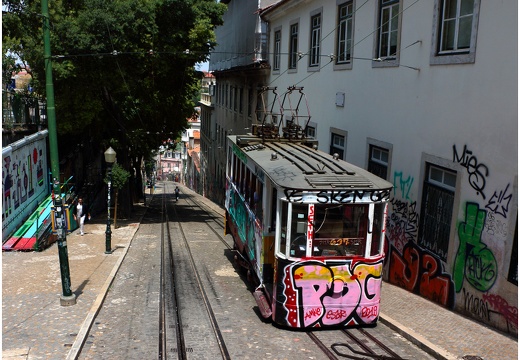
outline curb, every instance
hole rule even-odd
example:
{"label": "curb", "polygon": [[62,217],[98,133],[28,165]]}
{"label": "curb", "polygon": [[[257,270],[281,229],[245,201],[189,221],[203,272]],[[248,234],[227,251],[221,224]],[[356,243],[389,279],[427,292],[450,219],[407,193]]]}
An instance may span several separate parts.
{"label": "curb", "polygon": [[111,285],[125,257],[140,226],[143,217],[146,212],[146,210],[137,223],[129,241],[124,251],[119,258],[104,284],[100,292],[85,319],[68,354],[66,358],[68,360],[76,360],[79,356],[88,336],[90,330],[94,321],[102,306]]}
{"label": "curb", "polygon": [[406,339],[437,359],[442,360],[456,360],[459,358],[448,351],[432,343],[426,339],[421,335],[417,333],[388,316],[380,312],[379,316],[379,320],[388,327],[402,335]]}

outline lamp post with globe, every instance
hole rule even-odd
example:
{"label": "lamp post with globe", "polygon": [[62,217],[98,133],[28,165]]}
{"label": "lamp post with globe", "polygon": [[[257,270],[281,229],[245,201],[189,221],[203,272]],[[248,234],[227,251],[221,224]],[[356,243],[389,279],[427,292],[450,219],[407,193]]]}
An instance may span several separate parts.
{"label": "lamp post with globe", "polygon": [[116,153],[110,146],[104,153],[106,164],[107,162],[108,179],[107,188],[108,186],[107,197],[107,216],[106,239],[106,247],[105,254],[112,254],[111,243],[111,234],[110,213],[111,195],[112,173],[112,167],[116,160]]}

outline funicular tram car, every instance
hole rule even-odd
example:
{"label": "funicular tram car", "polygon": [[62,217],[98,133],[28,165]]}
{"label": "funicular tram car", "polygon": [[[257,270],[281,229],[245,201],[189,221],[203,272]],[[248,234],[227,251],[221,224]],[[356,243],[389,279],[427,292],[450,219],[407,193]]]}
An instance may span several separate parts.
{"label": "funicular tram car", "polygon": [[285,139],[267,140],[250,134],[228,136],[226,186],[226,231],[233,235],[238,261],[248,269],[248,275],[255,283],[256,289],[253,294],[264,317],[288,328],[348,327],[358,325],[376,325],[379,314],[384,254],[385,219],[392,184],[358,167],[318,150],[316,144],[308,140],[290,141]]}

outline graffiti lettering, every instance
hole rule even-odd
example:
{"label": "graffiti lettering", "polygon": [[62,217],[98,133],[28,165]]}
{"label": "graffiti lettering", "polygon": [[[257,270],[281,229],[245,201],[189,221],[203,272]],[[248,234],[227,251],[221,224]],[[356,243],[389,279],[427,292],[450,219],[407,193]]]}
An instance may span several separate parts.
{"label": "graffiti lettering", "polygon": [[372,190],[368,191],[362,190],[346,190],[332,191],[310,192],[305,192],[295,189],[285,189],[284,194],[289,202],[300,203],[304,201],[304,199],[310,199],[315,202],[323,204],[334,203],[340,203],[345,204],[349,203],[380,202],[389,200],[390,196],[390,190]]}
{"label": "graffiti lettering", "polygon": [[[292,263],[283,268],[283,282],[284,286],[281,299],[286,312],[286,322],[291,326],[311,327],[322,325],[339,325],[352,321],[359,323],[370,323],[378,318],[382,276],[382,258],[369,263],[359,262],[352,268],[352,261],[338,265],[329,265],[325,262],[317,261],[305,261],[297,263]],[[322,304],[321,308],[316,304]]]}
{"label": "graffiti lettering", "polygon": [[312,246],[312,242],[314,237],[314,217],[315,211],[314,204],[310,204],[309,207],[308,221],[307,228],[307,245],[308,247]]}
{"label": "graffiti lettering", "polygon": [[363,307],[361,312],[361,316],[364,318],[369,317],[374,317],[378,315],[379,311],[378,306],[373,306],[369,307]]}
{"label": "graffiti lettering", "polygon": [[292,180],[293,179],[298,176],[296,174],[288,170],[287,168],[281,166],[274,169],[273,168],[272,174],[273,178],[278,181]]}
{"label": "graffiti lettering", "polygon": [[325,192],[326,191],[318,193],[318,202],[323,203],[354,203],[356,198],[356,194],[352,191],[335,191]]}
{"label": "graffiti lettering", "polygon": [[414,180],[414,178],[410,176],[405,180],[403,180],[403,173],[401,172],[394,172],[394,196],[396,196],[395,192],[399,188],[401,192],[400,197],[406,199],[406,200],[410,200],[410,196],[409,198],[410,193]]}
{"label": "graffiti lettering", "polygon": [[460,242],[454,265],[454,278],[456,293],[461,291],[464,279],[465,279],[477,289],[484,292],[490,289],[493,285],[497,277],[498,271],[497,263],[492,252],[481,241],[481,236],[485,221],[487,211],[479,209],[479,205],[474,203],[466,203],[466,222],[460,222],[458,232]]}
{"label": "graffiti lettering", "polygon": [[488,213],[485,226],[486,230],[487,233],[492,235],[506,237],[508,232],[508,229],[507,224],[501,221],[495,217],[493,213]]}
{"label": "graffiti lettering", "polygon": [[374,202],[388,201],[390,198],[390,189],[386,189],[388,190],[376,191],[374,191],[370,193],[370,200]]}
{"label": "graffiti lettering", "polygon": [[339,309],[337,310],[331,310],[327,311],[326,318],[329,320],[340,320],[346,318],[347,313],[346,312],[345,310]]}
{"label": "graffiti lettering", "polygon": [[467,261],[466,270],[466,275],[469,281],[478,289],[488,289],[488,283],[493,282],[497,275],[496,270],[496,264],[492,261],[494,258],[492,254],[488,249],[484,249],[480,254],[469,254],[466,260]]}
{"label": "graffiti lettering", "polygon": [[300,190],[290,189],[286,189],[285,188],[284,193],[286,197],[289,202],[293,202],[297,203],[302,202],[303,196],[302,191]]}
{"label": "graffiti lettering", "polygon": [[322,309],[320,308],[316,308],[309,310],[305,315],[305,320],[306,320],[317,317],[321,316],[321,313]]}
{"label": "graffiti lettering", "polygon": [[490,174],[487,166],[483,164],[479,164],[477,158],[474,156],[472,151],[468,150],[466,144],[460,157],[457,151],[456,145],[453,145],[453,162],[456,162],[465,167],[469,176],[469,182],[472,188],[476,190],[478,195],[481,195],[483,199],[487,199],[484,193],[484,189],[486,185],[486,177]]}
{"label": "graffiti lettering", "polygon": [[509,205],[512,198],[512,194],[510,192],[508,195],[509,185],[511,184],[508,184],[505,189],[501,191],[497,194],[496,190],[485,207],[494,213],[498,214],[506,218],[509,209]]}
{"label": "graffiti lettering", "polygon": [[454,286],[449,274],[445,273],[440,259],[432,253],[420,247],[414,241],[409,241],[404,248],[401,255],[394,246],[391,247],[389,271],[389,278],[390,282],[422,296],[443,305],[451,308],[454,304]]}
{"label": "graffiti lettering", "polygon": [[485,301],[470,293],[464,288],[463,290],[464,300],[464,307],[465,311],[469,312],[478,318],[483,319],[489,321],[490,319],[490,312],[486,302]]}
{"label": "graffiti lettering", "polygon": [[509,324],[513,325],[516,328],[518,328],[518,307],[510,306],[507,301],[498,295],[488,294],[483,294],[483,298],[507,320]]}
{"label": "graffiti lettering", "polygon": [[406,243],[416,239],[418,231],[418,214],[416,211],[416,202],[409,203],[394,198],[390,201],[393,207],[393,213],[388,217],[386,226],[388,230],[387,235],[389,239],[396,248],[401,251]]}

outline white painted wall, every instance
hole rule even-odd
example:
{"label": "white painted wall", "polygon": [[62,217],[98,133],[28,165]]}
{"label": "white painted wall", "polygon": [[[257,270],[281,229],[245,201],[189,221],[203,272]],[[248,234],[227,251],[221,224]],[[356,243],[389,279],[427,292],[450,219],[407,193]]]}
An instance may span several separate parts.
{"label": "white painted wall", "polygon": [[[274,29],[282,28],[281,71],[271,73],[269,86],[277,86],[281,94],[290,85],[303,86],[308,99],[313,122],[317,122],[317,136],[321,150],[329,151],[331,126],[348,132],[345,160],[366,168],[368,156],[367,137],[391,145],[391,166],[388,179],[396,186],[393,198],[415,204],[419,216],[426,160],[456,170],[458,179],[448,260],[441,265],[453,279],[461,274],[454,264],[462,241],[458,232],[461,223],[466,222],[466,204],[475,203],[487,213],[480,239],[475,240],[484,252],[490,251],[497,264],[499,273],[488,291],[476,290],[465,277],[462,289],[455,294],[455,308],[505,331],[517,333],[517,329],[509,324],[507,315],[498,310],[485,294],[491,294],[504,300],[512,310],[517,310],[517,286],[507,280],[514,232],[517,219],[518,129],[518,74],[517,1],[482,1],[480,5],[475,62],[468,64],[430,65],[430,51],[434,13],[434,1],[401,0],[401,35],[399,67],[375,68],[373,64],[378,1],[355,1],[354,44],[352,68],[348,70],[335,70],[328,56],[322,56],[319,72],[307,71],[308,56],[299,60],[297,72],[287,71],[288,59],[289,29],[291,21],[299,19],[299,51],[305,54],[309,51],[310,17],[313,10],[322,9],[322,55],[334,54],[335,31],[337,12],[336,1],[283,0],[281,7],[266,14],[269,25],[270,59],[272,65]],[[466,301],[477,298],[493,315],[474,312]],[[472,160],[464,166],[454,159],[454,146],[460,158],[464,148],[472,152],[465,155]],[[336,92],[345,92],[345,107],[336,107]],[[401,189],[397,179],[408,179],[406,193]]]}

